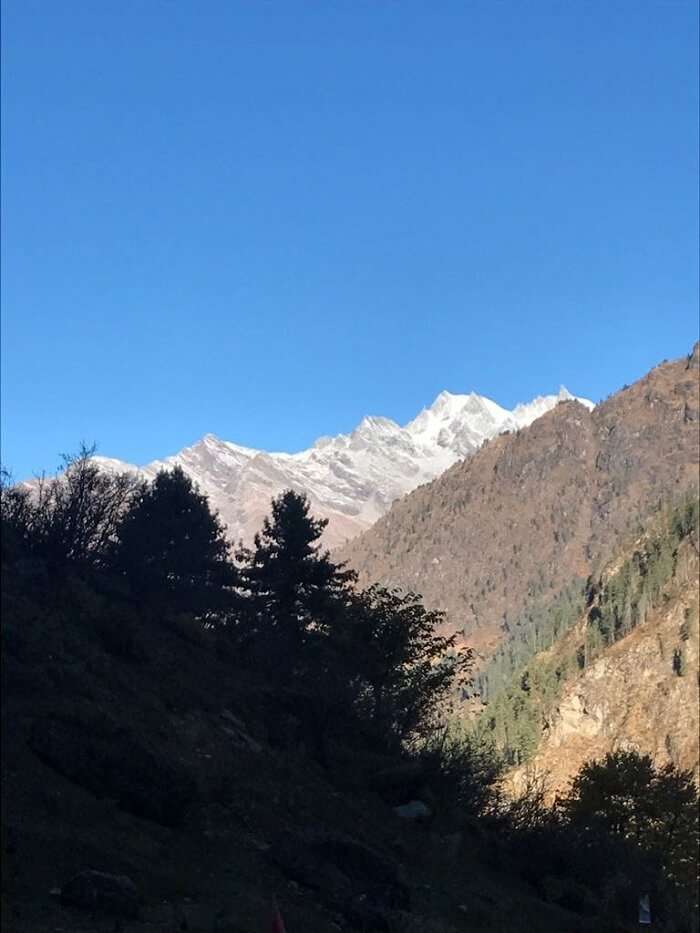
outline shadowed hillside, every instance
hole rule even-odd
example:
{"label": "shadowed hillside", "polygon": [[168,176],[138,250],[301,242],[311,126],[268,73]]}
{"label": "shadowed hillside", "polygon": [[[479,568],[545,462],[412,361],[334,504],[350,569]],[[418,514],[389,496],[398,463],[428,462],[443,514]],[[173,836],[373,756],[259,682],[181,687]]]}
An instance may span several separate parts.
{"label": "shadowed hillside", "polygon": [[[271,930],[274,904],[280,905],[288,931],[355,933],[516,933],[634,929],[639,890],[651,892],[663,931],[686,931],[692,903],[693,782],[684,773],[654,775],[652,763],[637,759],[602,764],[604,780],[622,766],[651,776],[661,790],[678,786],[684,791],[679,822],[642,793],[638,804],[654,806],[659,829],[650,846],[599,821],[577,792],[555,810],[533,796],[510,802],[499,789],[503,764],[491,749],[448,729],[446,702],[472,659],[439,631],[443,619],[411,597],[373,587],[365,591],[316,544],[325,526],[309,514],[307,500],[289,492],[275,500],[255,546],[231,556],[221,525],[182,471],[162,472],[148,485],[102,473],[85,450],[33,498],[17,487],[2,487],[2,767],[3,929],[24,933],[134,933],[183,931],[249,933]],[[672,852],[664,841],[667,826],[675,833]],[[641,791],[624,781],[634,803]]]}

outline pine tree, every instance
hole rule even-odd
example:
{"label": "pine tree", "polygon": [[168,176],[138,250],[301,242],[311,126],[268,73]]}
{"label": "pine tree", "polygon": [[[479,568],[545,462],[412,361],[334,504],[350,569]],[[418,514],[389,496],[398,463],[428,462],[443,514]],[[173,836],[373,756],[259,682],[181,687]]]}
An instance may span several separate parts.
{"label": "pine tree", "polygon": [[355,572],[331,561],[328,550],[323,550],[319,540],[327,524],[327,519],[315,519],[310,513],[310,505],[306,496],[288,489],[271,502],[272,515],[264,519],[262,531],[256,535],[252,549],[240,548],[236,556],[240,564],[242,588],[248,592],[242,624],[248,640],[264,640],[269,653],[279,657],[286,657],[291,666],[298,663],[301,652],[315,635],[329,632],[336,622],[347,599],[349,585],[355,580]]}
{"label": "pine tree", "polygon": [[130,509],[124,516],[117,530],[113,559],[114,567],[124,575],[135,592],[144,597],[205,618],[225,605],[237,580],[235,568],[229,558],[229,545],[217,515],[211,512],[207,499],[179,467],[169,471],[160,471],[151,484],[143,483]]}

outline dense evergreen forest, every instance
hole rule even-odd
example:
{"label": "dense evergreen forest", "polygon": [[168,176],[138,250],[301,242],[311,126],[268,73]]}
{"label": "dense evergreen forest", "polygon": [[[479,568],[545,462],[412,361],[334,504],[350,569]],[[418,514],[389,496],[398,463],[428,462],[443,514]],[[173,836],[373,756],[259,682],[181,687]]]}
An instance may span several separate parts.
{"label": "dense evergreen forest", "polygon": [[[457,838],[454,872],[479,853],[466,853],[465,832],[502,851],[495,869],[504,887],[525,882],[539,897],[580,917],[579,930],[600,929],[601,918],[625,925],[633,915],[638,891],[652,891],[662,930],[690,930],[695,893],[698,795],[690,774],[671,768],[659,769],[646,757],[624,752],[585,767],[565,796],[549,807],[535,785],[514,801],[505,795],[500,781],[506,764],[530,753],[541,711],[565,673],[529,663],[487,707],[489,742],[450,728],[454,700],[467,686],[474,656],[444,632],[442,613],[426,609],[418,595],[376,586],[361,590],[351,569],[335,562],[319,543],[325,522],[312,517],[306,497],[289,490],[273,501],[268,519],[250,547],[232,547],[207,500],[180,469],[160,472],[151,483],[99,471],[87,449],[67,459],[59,476],[29,489],[3,481],[1,502],[3,582],[7,587],[2,639],[12,674],[6,688],[27,700],[27,664],[33,665],[43,625],[66,630],[56,643],[70,657],[94,643],[109,661],[104,676],[158,678],[158,669],[148,673],[148,654],[173,633],[188,653],[211,652],[212,668],[230,670],[231,682],[252,683],[258,717],[270,723],[265,742],[292,728],[306,771],[329,783],[335,793],[369,794],[376,783],[368,763],[382,761],[416,789],[432,826]],[[588,582],[583,595],[593,636],[569,663],[587,663],[608,640],[622,635],[654,606],[669,574],[681,572],[679,543],[697,532],[697,511],[686,504],[671,511],[613,577]],[[168,827],[184,826],[201,799],[200,776],[179,761],[165,798],[158,797],[156,777],[162,767],[152,753],[130,751],[138,779],[133,787],[108,744],[94,744],[88,761],[59,760],[61,772],[98,793],[103,782],[125,810]],[[354,898],[325,893],[350,930],[393,930],[409,902],[403,882],[393,881]],[[536,622],[531,654],[556,640],[571,624],[579,592],[574,586]],[[62,758],[55,734],[32,730],[30,742],[50,764]],[[75,682],[72,672],[51,664],[51,675],[60,690]],[[291,877],[308,879],[295,855],[284,865]],[[452,931],[454,926],[427,923],[412,930]],[[177,706],[177,678],[169,687],[167,706]],[[91,653],[84,662],[86,672],[103,669]],[[406,849],[401,857],[409,869],[418,857]],[[197,690],[206,684],[207,670],[201,669]],[[496,929],[485,915],[479,928]],[[498,929],[521,930],[517,920]],[[190,659],[182,656],[183,684]],[[76,696],[89,689],[80,677]],[[114,733],[123,742],[127,724]],[[288,778],[282,795],[294,794]]]}

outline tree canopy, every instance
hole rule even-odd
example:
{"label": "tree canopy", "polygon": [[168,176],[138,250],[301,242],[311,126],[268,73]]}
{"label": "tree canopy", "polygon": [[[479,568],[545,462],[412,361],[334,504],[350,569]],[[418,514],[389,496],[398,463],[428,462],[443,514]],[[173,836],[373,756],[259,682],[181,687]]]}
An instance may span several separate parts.
{"label": "tree canopy", "polygon": [[691,771],[683,771],[670,763],[657,767],[650,756],[633,751],[620,750],[608,754],[601,760],[586,763],[575,778],[568,794],[558,800],[557,806],[571,825],[599,830],[632,841],[641,849],[658,858],[666,874],[674,881],[691,884],[696,880],[698,841],[698,807],[697,790]]}
{"label": "tree canopy", "polygon": [[14,547],[20,547],[44,561],[50,570],[59,571],[68,566],[103,566],[107,563],[118,525],[131,505],[137,488],[136,480],[130,474],[115,474],[103,470],[92,460],[96,449],[82,444],[77,455],[64,455],[57,476],[51,478],[41,477],[30,487],[12,485],[7,474],[3,476],[1,503],[3,527]]}
{"label": "tree canopy", "polygon": [[354,572],[333,562],[319,541],[328,520],[313,518],[307,496],[288,490],[271,501],[271,518],[265,517],[261,532],[255,536],[253,549],[240,548],[237,555],[240,566],[241,584],[247,595],[244,626],[249,637],[266,637],[294,659],[308,642],[311,634],[329,630],[345,602],[349,585],[355,580]]}
{"label": "tree canopy", "polygon": [[446,636],[439,633],[446,620],[442,612],[426,610],[418,595],[376,585],[353,594],[344,631],[340,636],[347,646],[347,653],[352,659],[353,671],[358,683],[358,704],[364,715],[385,733],[403,739],[427,733],[446,710],[446,704],[469,670],[473,654],[470,649],[456,650],[456,635]]}
{"label": "tree canopy", "polygon": [[161,470],[151,483],[141,484],[128,511],[124,515],[116,530],[116,541],[113,554],[114,567],[127,577],[133,589],[144,597],[157,598],[179,609],[196,612],[204,616],[222,606],[226,588],[232,588],[238,579],[229,557],[229,544],[217,515],[210,510],[207,497],[201,493],[179,466],[169,471]]}

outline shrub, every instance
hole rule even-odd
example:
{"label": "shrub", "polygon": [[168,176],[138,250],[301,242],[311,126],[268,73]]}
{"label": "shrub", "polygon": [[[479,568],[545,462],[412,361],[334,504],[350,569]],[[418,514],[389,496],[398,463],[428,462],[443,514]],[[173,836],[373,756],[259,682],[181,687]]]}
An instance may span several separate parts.
{"label": "shrub", "polygon": [[11,486],[6,473],[3,481],[1,502],[3,538],[7,532],[11,558],[21,550],[44,560],[50,572],[63,571],[67,566],[98,567],[106,564],[119,522],[130,505],[137,487],[134,477],[127,474],[111,474],[100,469],[93,459],[95,448],[82,445],[76,456],[64,455],[61,469],[55,478],[38,480],[32,489]]}

